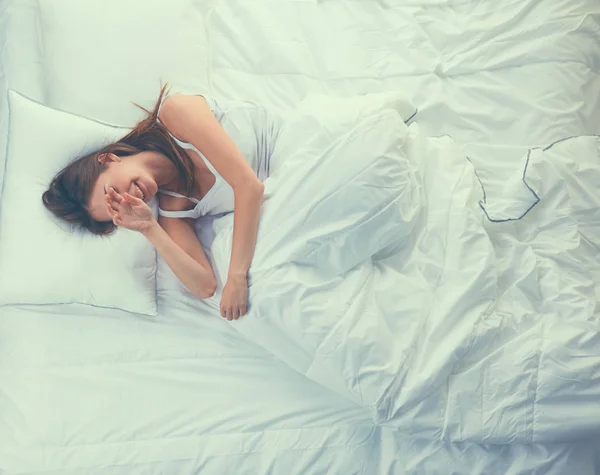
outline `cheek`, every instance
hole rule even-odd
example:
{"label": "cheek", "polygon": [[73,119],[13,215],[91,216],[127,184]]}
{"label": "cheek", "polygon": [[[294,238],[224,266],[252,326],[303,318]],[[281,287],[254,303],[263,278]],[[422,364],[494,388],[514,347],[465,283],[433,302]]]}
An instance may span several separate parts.
{"label": "cheek", "polygon": [[96,187],[93,193],[92,198],[88,204],[89,208],[94,210],[95,214],[99,214],[103,215],[104,213],[105,202],[104,199],[105,195],[104,190],[105,182],[100,182]]}
{"label": "cheek", "polygon": [[96,203],[98,214],[102,216],[106,219],[108,218],[107,205],[107,204],[104,193],[102,191],[102,194],[98,199]]}
{"label": "cheek", "polygon": [[116,171],[116,170],[107,177],[107,190],[109,187],[109,185],[116,188],[121,195],[128,187],[131,180],[129,171],[123,170]]}

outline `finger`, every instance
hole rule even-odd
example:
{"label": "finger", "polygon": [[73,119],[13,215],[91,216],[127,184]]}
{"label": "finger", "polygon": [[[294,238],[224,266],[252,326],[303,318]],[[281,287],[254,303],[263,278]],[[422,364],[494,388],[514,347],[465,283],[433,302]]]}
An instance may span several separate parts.
{"label": "finger", "polygon": [[111,198],[115,200],[116,202],[120,204],[123,200],[123,197],[114,190],[114,188],[110,188],[109,190],[109,194]]}
{"label": "finger", "polygon": [[122,220],[120,215],[117,211],[111,210],[109,210],[109,213],[112,220],[115,225],[122,226]]}
{"label": "finger", "polygon": [[107,204],[107,210],[109,214],[111,217],[116,216],[118,216],[119,211],[117,210],[119,209],[114,208],[114,206],[110,204]]}
{"label": "finger", "polygon": [[130,193],[125,192],[123,195],[126,200],[132,204],[137,205],[144,203],[140,198],[134,196],[129,194]]}
{"label": "finger", "polygon": [[240,308],[240,317],[246,315],[247,313],[247,307],[246,305],[242,305]]}
{"label": "finger", "polygon": [[119,201],[114,197],[113,196],[109,196],[107,200],[107,202],[111,204],[114,207],[119,205]]}
{"label": "finger", "polygon": [[229,322],[230,321],[233,319],[232,313],[232,311],[231,309],[227,309],[226,312],[226,318]]}
{"label": "finger", "polygon": [[235,307],[237,308],[232,309],[232,316],[233,320],[238,320],[240,315],[239,308]]}

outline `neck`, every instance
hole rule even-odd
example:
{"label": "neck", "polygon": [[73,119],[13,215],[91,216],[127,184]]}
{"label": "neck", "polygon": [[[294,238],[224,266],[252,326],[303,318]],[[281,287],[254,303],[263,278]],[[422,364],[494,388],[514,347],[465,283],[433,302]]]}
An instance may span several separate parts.
{"label": "neck", "polygon": [[179,180],[177,170],[174,164],[164,155],[158,152],[146,152],[147,156],[145,158],[147,162],[147,166],[152,169],[156,182],[159,187],[171,188],[176,186]]}

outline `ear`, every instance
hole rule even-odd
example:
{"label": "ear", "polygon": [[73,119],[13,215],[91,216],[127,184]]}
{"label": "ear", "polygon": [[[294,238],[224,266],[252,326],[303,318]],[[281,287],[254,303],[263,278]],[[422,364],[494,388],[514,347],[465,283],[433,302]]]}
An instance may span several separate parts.
{"label": "ear", "polygon": [[102,153],[104,154],[99,154],[97,158],[100,163],[104,164],[108,162],[120,162],[120,157],[112,153]]}

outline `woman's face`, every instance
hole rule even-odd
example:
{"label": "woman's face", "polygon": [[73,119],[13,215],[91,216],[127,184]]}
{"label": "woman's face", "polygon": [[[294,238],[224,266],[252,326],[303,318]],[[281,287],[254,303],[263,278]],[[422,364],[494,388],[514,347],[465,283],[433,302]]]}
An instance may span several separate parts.
{"label": "woman's face", "polygon": [[123,157],[119,157],[113,154],[104,154],[98,157],[100,162],[104,164],[105,169],[98,178],[92,192],[88,206],[91,216],[97,221],[112,221],[108,213],[105,198],[106,193],[112,187],[121,195],[126,192],[147,202],[158,192],[158,186],[154,176],[145,162],[143,153]]}

